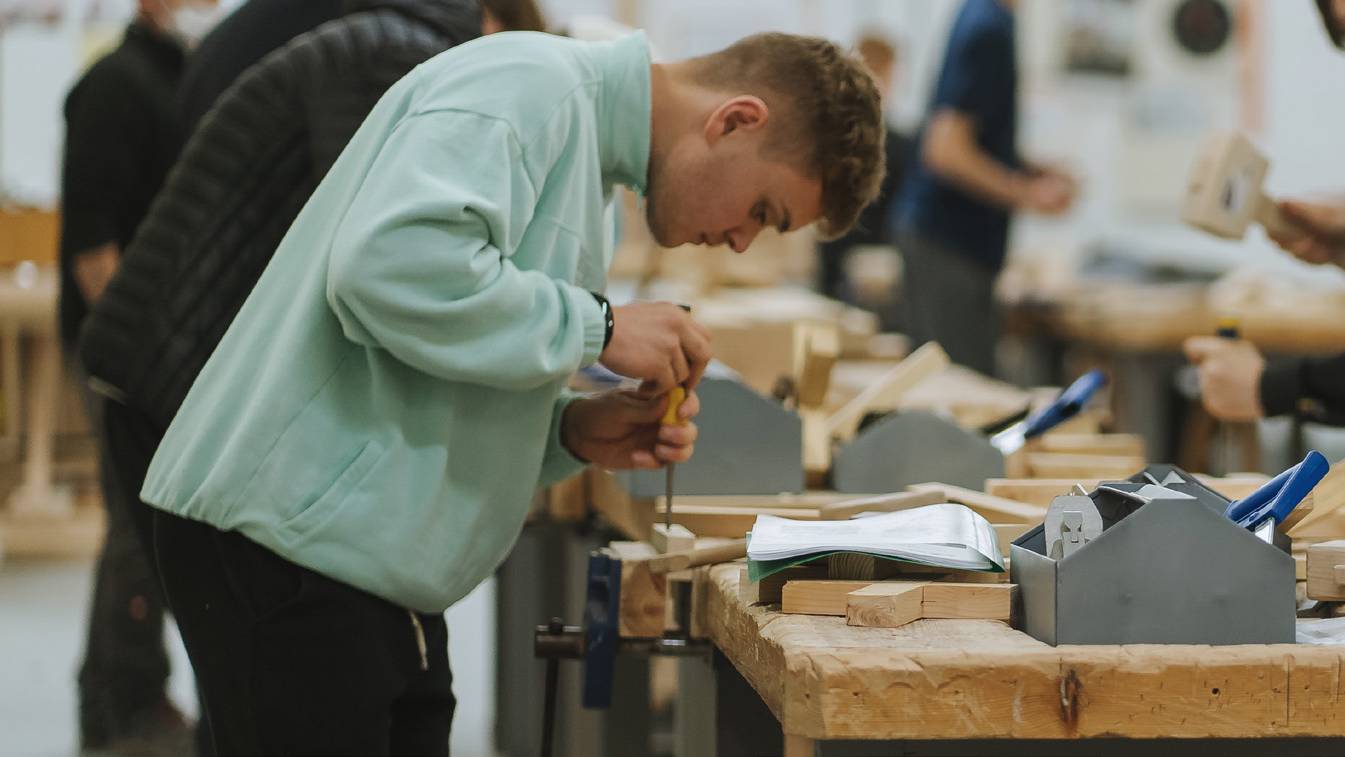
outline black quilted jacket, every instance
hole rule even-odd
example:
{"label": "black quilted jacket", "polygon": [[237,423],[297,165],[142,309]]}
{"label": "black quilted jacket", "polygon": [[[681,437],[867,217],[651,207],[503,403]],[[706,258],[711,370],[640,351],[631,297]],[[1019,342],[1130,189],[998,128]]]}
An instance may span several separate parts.
{"label": "black quilted jacket", "polygon": [[122,258],[118,271],[83,326],[79,343],[80,356],[97,389],[145,415],[162,432],[168,426],[195,379],[247,297],[294,218],[382,94],[416,65],[451,47],[480,35],[480,14],[476,0],[366,0],[358,10],[296,38],[249,69],[219,99],[194,132]]}

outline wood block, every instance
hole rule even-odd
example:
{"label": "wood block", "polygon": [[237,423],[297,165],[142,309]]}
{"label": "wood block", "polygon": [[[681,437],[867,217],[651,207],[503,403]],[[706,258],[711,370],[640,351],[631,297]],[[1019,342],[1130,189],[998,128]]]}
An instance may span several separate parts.
{"label": "wood block", "polygon": [[1007,558],[1010,553],[1011,543],[1036,525],[1035,523],[1021,523],[1001,524],[991,523],[992,527],[995,531],[997,545],[1002,556]]}
{"label": "wood block", "polygon": [[1307,578],[1307,594],[1309,598],[1320,600],[1333,601],[1345,600],[1345,575],[1345,540],[1337,540],[1312,545],[1308,548],[1306,560]]}
{"label": "wood block", "polygon": [[862,512],[890,512],[945,502],[945,494],[940,488],[929,489],[854,499],[847,499],[819,507],[819,518],[823,520],[846,520]]}
{"label": "wood block", "polygon": [[927,378],[947,368],[951,364],[948,356],[937,343],[931,342],[922,346],[834,413],[828,420],[828,435],[846,440],[854,435],[863,416],[871,410],[894,408],[902,395]]}
{"label": "wood block", "polygon": [[620,637],[649,638],[660,636],[664,631],[667,588],[666,574],[653,574],[649,569],[648,561],[657,554],[649,544],[641,542],[613,542],[607,549],[615,557],[622,561],[619,615],[619,633]]}
{"label": "wood block", "polygon": [[923,593],[927,584],[923,582],[888,582],[867,586],[848,593],[845,613],[847,625],[855,626],[892,628],[901,626],[923,617]]}
{"label": "wood block", "polygon": [[692,549],[662,554],[650,560],[650,570],[655,573],[679,571],[702,566],[737,560],[746,557],[746,539],[724,541],[719,539],[704,539],[696,541],[696,546]]}
{"label": "wood block", "polygon": [[1069,494],[1076,484],[1084,487],[1085,491],[1092,491],[1098,484],[1100,479],[1092,478],[1084,479],[1066,478],[1038,479],[999,478],[985,480],[985,490],[987,494],[1048,508],[1054,497]]}
{"label": "wood block", "polygon": [[658,553],[663,554],[674,552],[684,552],[692,550],[695,546],[696,536],[684,526],[675,523],[669,526],[663,523],[654,523],[651,530],[649,542]]}
{"label": "wood block", "polygon": [[1010,617],[1013,593],[1017,589],[1015,584],[930,583],[925,586],[923,597],[923,617],[943,619],[990,619],[1008,621]]}
{"label": "wood block", "polygon": [[827,578],[827,570],[825,566],[811,564],[792,567],[767,577],[758,582],[751,582],[748,578],[748,566],[742,565],[739,576],[738,593],[741,600],[747,604],[766,603],[770,604],[781,603],[784,585],[790,581],[818,580]]}
{"label": "wood block", "polygon": [[1124,455],[1089,455],[1046,452],[1028,452],[1025,457],[1030,477],[1053,478],[1081,478],[1114,480],[1127,478],[1145,467],[1144,457]]}
{"label": "wood block", "polygon": [[831,373],[834,365],[840,356],[840,337],[836,327],[829,324],[809,324],[797,330],[798,345],[795,350],[800,363],[795,370],[798,404],[801,408],[818,408],[823,404],[830,386]]}
{"label": "wood block", "polygon": [[985,517],[992,522],[1015,522],[1036,523],[1045,519],[1046,507],[1016,501],[942,483],[923,483],[907,487],[911,491],[942,490],[948,502],[962,504]]}
{"label": "wood block", "polygon": [[1145,448],[1143,440],[1139,435],[1122,433],[1098,434],[1059,433],[1052,431],[1028,442],[1028,447],[1031,451],[1040,452],[1088,455],[1145,457]]}
{"label": "wood block", "polygon": [[871,581],[839,580],[789,580],[784,585],[781,602],[781,612],[788,614],[805,614],[842,616],[846,615],[847,595],[851,592],[875,583]]}
{"label": "wood block", "polygon": [[802,424],[803,448],[803,464],[806,473],[826,475],[831,465],[831,438],[828,431],[826,411],[820,409],[801,407],[797,410]]}

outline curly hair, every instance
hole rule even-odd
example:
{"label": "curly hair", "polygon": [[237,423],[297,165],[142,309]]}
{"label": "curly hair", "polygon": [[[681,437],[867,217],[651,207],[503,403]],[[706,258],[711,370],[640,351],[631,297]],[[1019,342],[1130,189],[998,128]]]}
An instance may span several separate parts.
{"label": "curly hair", "polygon": [[696,83],[719,91],[754,94],[765,101],[773,116],[763,149],[770,155],[782,155],[809,176],[820,180],[822,188],[822,214],[817,227],[824,240],[842,236],[854,226],[862,210],[877,197],[885,170],[885,133],[879,92],[863,61],[823,38],[776,33],[751,35],[720,51],[688,61]]}

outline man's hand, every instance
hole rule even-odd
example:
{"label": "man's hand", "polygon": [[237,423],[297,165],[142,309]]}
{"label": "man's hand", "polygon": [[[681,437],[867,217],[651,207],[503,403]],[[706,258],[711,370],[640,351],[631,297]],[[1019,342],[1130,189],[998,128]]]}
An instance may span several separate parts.
{"label": "man's hand", "polygon": [[614,390],[604,393],[576,399],[567,405],[561,426],[561,443],[575,456],[608,469],[655,468],[669,462],[683,462],[691,457],[698,431],[690,420],[699,412],[699,401],[695,392],[688,392],[677,415],[686,422],[680,425],[662,425],[661,421],[669,401],[669,395],[652,396],[640,390]]}
{"label": "man's hand", "polygon": [[616,373],[648,382],[654,394],[666,394],[673,386],[684,385],[688,390],[695,389],[711,357],[710,333],[693,320],[689,313],[672,303],[636,303],[613,308],[614,329],[610,342],[599,358],[604,365]]}
{"label": "man's hand", "polygon": [[79,252],[73,258],[72,274],[76,284],[87,306],[92,308],[101,296],[106,287],[115,274],[119,263],[120,253],[118,245],[114,243],[108,243],[98,247]]}
{"label": "man's hand", "polygon": [[1260,382],[1265,366],[1264,358],[1250,342],[1220,337],[1202,336],[1187,339],[1184,344],[1184,350],[1188,358],[1198,366],[1201,395],[1204,407],[1215,418],[1225,421],[1251,421],[1265,416],[1260,400]]}
{"label": "man's hand", "polygon": [[1068,173],[1052,168],[1044,167],[1037,170],[1025,180],[1022,205],[1032,212],[1047,215],[1059,215],[1069,210],[1073,203],[1077,189],[1077,183]]}
{"label": "man's hand", "polygon": [[1345,203],[1335,204],[1313,203],[1297,201],[1279,202],[1279,209],[1292,227],[1279,234],[1270,234],[1271,238],[1285,250],[1308,263],[1316,264],[1335,263],[1345,268]]}

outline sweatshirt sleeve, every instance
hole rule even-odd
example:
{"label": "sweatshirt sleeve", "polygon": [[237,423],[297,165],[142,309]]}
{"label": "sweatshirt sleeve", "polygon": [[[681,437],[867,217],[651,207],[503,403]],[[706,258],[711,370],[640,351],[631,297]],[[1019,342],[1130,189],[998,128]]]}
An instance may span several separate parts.
{"label": "sweatshirt sleeve", "polygon": [[1262,406],[1267,416],[1301,413],[1317,420],[1335,425],[1345,424],[1345,354],[1329,357],[1295,358],[1269,364],[1263,372],[1259,389]]}
{"label": "sweatshirt sleeve", "polygon": [[518,141],[507,123],[478,114],[450,111],[408,116],[390,135],[372,164],[337,230],[328,266],[327,298],[347,338],[362,345],[384,349],[408,365],[439,378],[512,390],[532,389],[563,378],[598,358],[606,330],[599,305],[589,292],[539,271],[519,269],[509,258],[532,218],[538,196]]}
{"label": "sweatshirt sleeve", "polygon": [[538,483],[538,487],[544,487],[565,479],[581,471],[587,466],[588,462],[577,458],[561,444],[561,429],[564,412],[569,403],[583,395],[568,390],[562,390],[555,403],[551,426]]}

